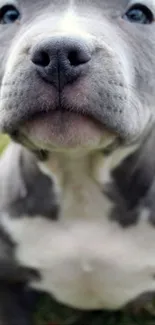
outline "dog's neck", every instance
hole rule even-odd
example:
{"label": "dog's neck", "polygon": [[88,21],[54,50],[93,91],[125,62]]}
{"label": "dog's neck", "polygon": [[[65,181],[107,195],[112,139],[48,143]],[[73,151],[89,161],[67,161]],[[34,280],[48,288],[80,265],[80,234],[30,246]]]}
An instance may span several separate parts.
{"label": "dog's neck", "polygon": [[39,163],[40,167],[44,173],[55,177],[57,184],[63,188],[67,186],[78,187],[78,184],[85,181],[86,178],[88,178],[94,182],[98,183],[101,186],[111,181],[111,171],[117,167],[125,158],[135,151],[135,146],[130,146],[132,147],[118,149],[108,156],[106,156],[100,151],[96,151],[89,153],[73,153],[69,153],[54,152],[50,154],[47,161],[43,163]]}

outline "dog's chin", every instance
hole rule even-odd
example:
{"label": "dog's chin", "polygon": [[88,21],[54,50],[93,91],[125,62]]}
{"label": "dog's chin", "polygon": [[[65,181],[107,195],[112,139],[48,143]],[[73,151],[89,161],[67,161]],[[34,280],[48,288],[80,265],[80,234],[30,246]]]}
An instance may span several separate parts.
{"label": "dog's chin", "polygon": [[83,115],[72,112],[64,111],[54,111],[49,113],[42,113],[35,116],[23,124],[20,129],[20,133],[38,148],[43,149],[51,150],[58,149],[56,150],[71,149],[92,149],[105,147],[112,143],[116,136],[112,133],[106,130],[102,124],[88,116]]}

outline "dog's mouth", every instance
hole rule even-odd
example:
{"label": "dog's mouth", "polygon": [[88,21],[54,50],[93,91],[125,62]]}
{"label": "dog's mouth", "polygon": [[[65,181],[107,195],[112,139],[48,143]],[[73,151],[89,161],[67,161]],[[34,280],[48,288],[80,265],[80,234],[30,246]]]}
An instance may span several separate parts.
{"label": "dog's mouth", "polygon": [[53,111],[47,112],[45,111],[36,113],[25,121],[24,121],[20,127],[19,134],[26,139],[27,138],[32,144],[38,148],[43,149],[51,150],[56,149],[80,148],[89,149],[101,148],[106,147],[113,142],[116,137],[116,135],[105,128],[101,122],[88,114],[76,112],[72,110],[66,110],[58,109]]}

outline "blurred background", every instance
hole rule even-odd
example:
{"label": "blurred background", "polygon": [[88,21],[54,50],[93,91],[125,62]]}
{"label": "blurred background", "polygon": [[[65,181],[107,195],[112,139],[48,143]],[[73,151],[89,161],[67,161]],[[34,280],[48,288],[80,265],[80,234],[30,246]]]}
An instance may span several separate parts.
{"label": "blurred background", "polygon": [[8,136],[6,135],[0,135],[0,153],[4,152],[3,151],[9,143],[10,140]]}

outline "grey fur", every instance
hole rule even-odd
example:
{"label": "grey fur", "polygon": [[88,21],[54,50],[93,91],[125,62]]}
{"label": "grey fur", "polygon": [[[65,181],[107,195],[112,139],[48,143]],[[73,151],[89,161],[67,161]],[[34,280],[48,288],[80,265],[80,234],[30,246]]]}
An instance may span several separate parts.
{"label": "grey fur", "polygon": [[115,208],[114,208],[110,217],[113,220],[120,222],[121,225],[125,226],[131,226],[137,222],[138,222],[140,209],[145,208],[150,209],[150,221],[155,223],[154,206],[155,170],[155,156],[151,154],[154,152],[155,138],[155,133],[153,129],[152,131],[139,148],[139,149],[128,157],[116,168],[112,172],[113,182],[109,184],[105,187],[104,192],[115,204]]}

